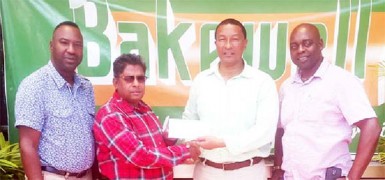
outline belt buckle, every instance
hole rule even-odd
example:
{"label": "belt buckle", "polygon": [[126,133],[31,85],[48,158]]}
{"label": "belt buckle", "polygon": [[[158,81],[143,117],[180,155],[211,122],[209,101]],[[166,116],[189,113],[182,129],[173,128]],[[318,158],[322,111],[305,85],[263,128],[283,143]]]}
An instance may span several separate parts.
{"label": "belt buckle", "polygon": [[207,164],[206,163],[207,159],[205,158],[201,158],[203,159],[202,163],[205,167]]}
{"label": "belt buckle", "polygon": [[69,172],[65,172],[64,178],[67,179],[69,178],[70,173]]}
{"label": "belt buckle", "polygon": [[226,171],[227,169],[226,170],[225,166],[232,163],[226,162],[228,163],[224,162],[226,163],[222,163],[222,170]]}
{"label": "belt buckle", "polygon": [[250,161],[250,165],[248,166],[253,166],[254,165],[254,161],[253,158],[250,158],[249,161]]}

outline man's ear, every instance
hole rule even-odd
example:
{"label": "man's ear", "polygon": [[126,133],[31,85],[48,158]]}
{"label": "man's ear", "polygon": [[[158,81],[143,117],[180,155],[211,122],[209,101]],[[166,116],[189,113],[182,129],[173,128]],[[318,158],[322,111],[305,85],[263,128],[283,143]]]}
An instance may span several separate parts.
{"label": "man's ear", "polygon": [[243,39],[245,40],[245,44],[244,51],[247,47],[248,43],[248,39]]}
{"label": "man's ear", "polygon": [[49,44],[49,48],[52,53],[52,39]]}
{"label": "man's ear", "polygon": [[324,49],[324,44],[323,39],[320,39],[319,43],[320,43],[321,50]]}
{"label": "man's ear", "polygon": [[115,88],[116,89],[118,81],[118,78],[115,78],[114,76],[113,81],[113,85]]}

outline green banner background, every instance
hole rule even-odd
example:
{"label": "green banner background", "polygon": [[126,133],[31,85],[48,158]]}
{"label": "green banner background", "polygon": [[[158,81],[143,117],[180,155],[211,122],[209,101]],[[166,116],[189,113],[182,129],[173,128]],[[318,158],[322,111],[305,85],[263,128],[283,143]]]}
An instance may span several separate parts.
{"label": "green banner background", "polygon": [[[88,1],[94,3],[98,13],[98,17],[95,17],[98,25],[92,28],[86,28],[84,17],[84,10],[81,6],[77,7],[75,3],[81,1],[63,0],[3,0],[0,5],[1,7],[1,16],[3,31],[5,55],[6,90],[9,124],[10,140],[15,143],[18,139],[17,131],[14,127],[14,106],[15,96],[19,83],[28,75],[39,68],[45,65],[49,59],[49,41],[51,37],[53,28],[60,22],[66,20],[72,20],[79,24],[81,28],[86,42],[89,41],[97,41],[102,49],[100,54],[101,62],[101,66],[107,67],[111,66],[110,42],[102,36],[107,20],[107,14],[111,12],[123,12],[162,13],[160,8],[167,5],[168,1],[172,7],[173,13],[209,14],[226,16],[226,14],[253,14],[316,13],[334,12],[338,9],[336,0],[262,0],[258,1],[254,0],[168,0],[129,0],[125,1],[117,0],[100,0]],[[370,4],[370,13],[385,13],[385,0],[350,0],[341,0],[340,3],[342,7],[341,18],[349,18],[350,14],[359,10],[363,10]],[[163,120],[166,115],[179,116],[184,107],[168,107],[156,106],[152,108]],[[104,74],[109,72],[98,71],[104,68],[86,68],[85,61],[84,59],[80,70],[82,74],[87,74],[92,77],[95,73]],[[345,54],[337,54],[337,63],[343,66]],[[201,68],[204,69],[208,67],[209,62],[202,60]],[[261,56],[268,56],[269,50],[262,52]],[[357,139],[355,139],[352,148],[354,152]],[[376,112],[383,112],[382,108],[376,108]],[[270,71],[269,75],[280,77]],[[339,26],[350,26],[342,22]],[[209,58],[215,57],[217,54],[211,54]],[[381,125],[385,119],[381,117]],[[86,59],[87,46],[84,54]],[[162,43],[157,47],[162,49]],[[185,69],[181,74],[187,73]],[[364,5],[359,9],[359,4]],[[360,72],[356,72],[359,77],[361,72]],[[345,5],[348,10],[344,9]],[[185,24],[187,29],[188,24]],[[164,75],[160,73],[159,76]]]}

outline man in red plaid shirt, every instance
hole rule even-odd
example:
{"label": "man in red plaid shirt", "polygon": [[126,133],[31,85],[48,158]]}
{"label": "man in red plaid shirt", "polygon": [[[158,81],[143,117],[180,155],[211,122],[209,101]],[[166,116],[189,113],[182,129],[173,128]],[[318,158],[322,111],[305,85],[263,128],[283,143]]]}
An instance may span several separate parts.
{"label": "man in red plaid shirt", "polygon": [[176,142],[166,138],[167,133],[163,133],[159,120],[149,106],[142,100],[145,90],[146,70],[146,66],[140,56],[131,54],[123,54],[116,59],[113,65],[114,78],[113,83],[115,91],[111,99],[99,109],[93,129],[97,146],[97,157],[100,173],[110,179],[159,179],[166,180],[173,179],[173,166],[183,163],[190,163],[195,161],[198,157],[200,153],[199,148],[195,143],[190,143],[182,145],[172,145]]}

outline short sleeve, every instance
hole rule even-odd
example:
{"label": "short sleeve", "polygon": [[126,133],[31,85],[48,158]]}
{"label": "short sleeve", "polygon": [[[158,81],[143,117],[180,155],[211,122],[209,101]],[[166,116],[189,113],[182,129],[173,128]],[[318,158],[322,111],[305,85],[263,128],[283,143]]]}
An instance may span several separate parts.
{"label": "short sleeve", "polygon": [[351,125],[361,120],[368,118],[377,117],[370,103],[364,88],[359,80],[353,76],[349,77],[351,78],[347,77],[343,84],[339,86],[339,96],[337,96],[338,100],[339,107],[344,116],[349,124]]}
{"label": "short sleeve", "polygon": [[43,120],[44,119],[43,102],[42,97],[44,93],[42,87],[40,86],[41,82],[36,82],[31,79],[27,77],[19,86],[16,96],[15,105],[15,119],[16,117],[15,127],[22,126],[26,126],[36,130],[41,131],[44,123]]}

